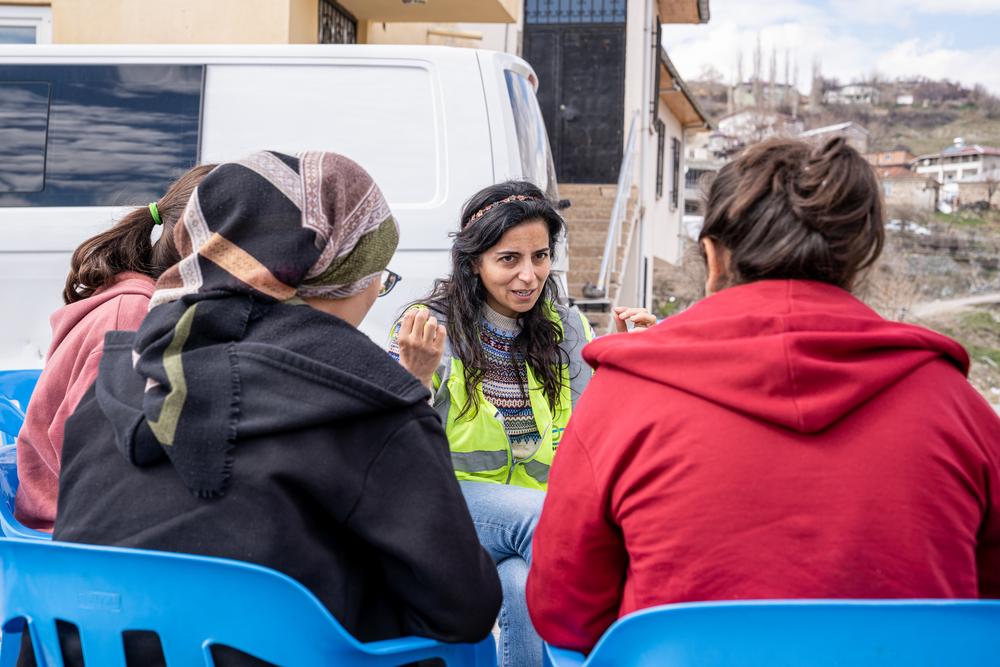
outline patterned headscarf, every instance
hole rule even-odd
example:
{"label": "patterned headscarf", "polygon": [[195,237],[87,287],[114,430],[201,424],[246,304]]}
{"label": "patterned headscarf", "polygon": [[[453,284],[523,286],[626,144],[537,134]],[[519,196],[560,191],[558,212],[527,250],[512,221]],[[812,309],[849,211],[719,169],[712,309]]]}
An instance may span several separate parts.
{"label": "patterned headscarf", "polygon": [[298,296],[341,298],[360,292],[376,279],[387,265],[398,243],[398,227],[382,194],[367,172],[352,160],[334,153],[310,152],[296,158],[274,152],[260,152],[240,161],[218,165],[196,188],[173,235],[182,260],[159,278],[149,308],[192,294],[217,291],[250,292],[282,301]]}
{"label": "patterned headscarf", "polygon": [[241,161],[220,164],[198,185],[173,233],[182,260],[159,278],[150,304],[151,310],[136,335],[133,359],[136,371],[147,379],[142,409],[150,430],[189,488],[199,496],[221,496],[229,477],[239,418],[240,381],[235,344],[243,338],[254,302],[284,302],[300,297],[344,298],[366,289],[384,271],[398,243],[398,227],[379,188],[358,164],[335,153],[311,152],[294,157],[274,152],[259,152]]}

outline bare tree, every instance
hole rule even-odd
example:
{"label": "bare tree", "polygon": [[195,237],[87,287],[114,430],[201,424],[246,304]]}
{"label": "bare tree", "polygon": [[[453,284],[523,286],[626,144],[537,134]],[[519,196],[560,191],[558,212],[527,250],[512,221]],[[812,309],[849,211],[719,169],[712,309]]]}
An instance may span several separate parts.
{"label": "bare tree", "polygon": [[819,111],[823,103],[824,83],[821,71],[821,61],[817,56],[812,63],[812,80],[809,103],[810,109],[814,113]]}
{"label": "bare tree", "polygon": [[757,34],[756,44],[753,56],[753,94],[755,106],[759,111],[763,105],[762,86],[762,55],[761,36],[759,32]]}
{"label": "bare tree", "polygon": [[799,115],[800,96],[798,86],[798,75],[799,77],[798,63],[797,58],[793,66],[792,83],[792,89],[789,91],[792,96],[792,116],[797,119]]}
{"label": "bare tree", "polygon": [[970,97],[974,104],[983,112],[987,119],[995,119],[1000,118],[1000,98],[991,94],[982,84],[978,84],[974,87]]}
{"label": "bare tree", "polygon": [[781,106],[786,109],[790,107],[790,62],[789,51],[786,47],[784,54],[784,86],[781,97]]}
{"label": "bare tree", "polygon": [[724,76],[714,65],[707,63],[702,66],[700,72],[696,80],[699,81],[712,84],[722,84],[724,80]]}
{"label": "bare tree", "polygon": [[987,203],[991,209],[993,206],[993,197],[1000,187],[1000,171],[995,168],[984,173],[984,182],[987,194]]}
{"label": "bare tree", "polygon": [[774,104],[777,72],[777,62],[776,47],[772,46],[770,61],[767,100],[767,104],[768,108],[773,108]]}

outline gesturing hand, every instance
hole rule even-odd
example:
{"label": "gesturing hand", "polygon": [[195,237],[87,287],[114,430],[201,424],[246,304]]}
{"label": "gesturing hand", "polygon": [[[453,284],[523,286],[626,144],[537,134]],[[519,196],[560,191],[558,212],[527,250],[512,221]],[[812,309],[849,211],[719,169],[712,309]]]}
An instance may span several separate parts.
{"label": "gesturing hand", "polygon": [[446,328],[438,323],[436,318],[425,308],[408,310],[403,317],[397,339],[399,347],[400,363],[423,384],[433,391],[432,382],[433,376],[441,360],[447,335]]}
{"label": "gesturing hand", "polygon": [[630,320],[634,327],[633,331],[648,328],[656,324],[656,318],[646,308],[638,307],[629,307],[619,306],[613,308],[613,317],[615,325],[615,330],[619,333],[628,331],[627,324]]}

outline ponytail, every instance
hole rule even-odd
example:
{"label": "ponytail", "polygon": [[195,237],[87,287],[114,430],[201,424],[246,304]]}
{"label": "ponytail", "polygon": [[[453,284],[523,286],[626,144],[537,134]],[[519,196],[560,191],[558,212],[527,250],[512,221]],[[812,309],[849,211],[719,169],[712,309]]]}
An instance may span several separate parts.
{"label": "ponytail", "polygon": [[138,208],[129,213],[112,228],[85,241],[73,253],[70,270],[63,293],[63,301],[68,304],[90,297],[98,290],[112,283],[117,275],[124,272],[140,273],[155,279],[180,259],[173,238],[173,227],[180,218],[193,190],[215,165],[199,165],[189,170],[173,183],[156,205],[163,227],[162,234],[155,244],[150,241],[155,222],[150,206]]}

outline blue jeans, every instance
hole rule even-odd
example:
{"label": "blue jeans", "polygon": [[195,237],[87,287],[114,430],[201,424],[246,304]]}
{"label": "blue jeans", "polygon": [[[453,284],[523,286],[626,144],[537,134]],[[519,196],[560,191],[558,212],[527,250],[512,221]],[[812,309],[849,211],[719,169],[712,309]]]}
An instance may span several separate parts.
{"label": "blue jeans", "polygon": [[461,481],[460,485],[472,517],[480,542],[496,562],[503,593],[503,601],[499,617],[500,639],[498,647],[498,662],[500,667],[539,667],[542,663],[542,641],[534,629],[528,613],[525,594],[526,580],[531,557],[531,540],[541,511],[545,492],[514,486],[480,482]]}

